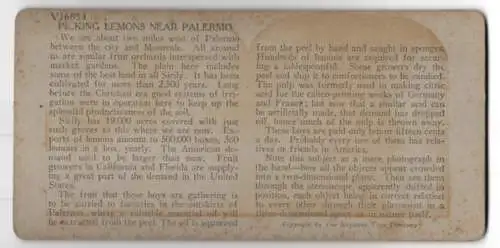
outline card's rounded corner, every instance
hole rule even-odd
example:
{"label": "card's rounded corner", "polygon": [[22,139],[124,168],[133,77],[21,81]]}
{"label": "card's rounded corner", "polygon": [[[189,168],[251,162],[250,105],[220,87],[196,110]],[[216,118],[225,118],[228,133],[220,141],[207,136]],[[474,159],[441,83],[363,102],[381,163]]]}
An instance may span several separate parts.
{"label": "card's rounded corner", "polygon": [[21,225],[18,224],[18,220],[17,222],[14,216],[13,227],[12,225],[13,229],[12,230],[17,238],[21,240],[26,241],[34,240],[32,236],[27,230],[26,228]]}
{"label": "card's rounded corner", "polygon": [[483,221],[481,226],[479,228],[472,230],[469,231],[466,236],[461,239],[461,241],[468,242],[482,242],[487,237],[488,233],[488,226],[486,221]]}
{"label": "card's rounded corner", "polygon": [[470,11],[474,16],[475,17],[481,20],[481,22],[485,23],[486,26],[487,22],[487,15],[485,11],[481,9],[471,9]]}
{"label": "card's rounded corner", "polygon": [[484,240],[486,238],[487,234],[487,228],[485,227],[486,228],[482,228],[482,230],[476,234],[470,236],[465,239],[464,241],[473,242],[480,242]]}
{"label": "card's rounded corner", "polygon": [[30,7],[21,7],[17,12],[15,16],[15,23],[19,23],[25,15],[30,13],[31,12],[35,11],[37,9]]}

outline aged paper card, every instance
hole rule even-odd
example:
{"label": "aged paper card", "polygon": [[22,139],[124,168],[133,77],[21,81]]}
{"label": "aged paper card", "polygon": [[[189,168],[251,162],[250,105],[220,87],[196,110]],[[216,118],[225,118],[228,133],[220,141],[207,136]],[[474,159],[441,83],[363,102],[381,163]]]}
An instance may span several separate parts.
{"label": "aged paper card", "polygon": [[330,240],[472,240],[481,238],[485,231],[485,22],[481,13],[469,11],[411,12],[160,11],[49,9],[25,9],[16,18],[15,65],[15,149],[14,230],[22,239],[119,239]]}

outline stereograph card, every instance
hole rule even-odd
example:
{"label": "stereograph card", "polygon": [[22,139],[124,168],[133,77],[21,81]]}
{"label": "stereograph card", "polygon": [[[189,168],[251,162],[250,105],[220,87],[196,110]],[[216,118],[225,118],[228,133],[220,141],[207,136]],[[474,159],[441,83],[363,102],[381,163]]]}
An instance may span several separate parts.
{"label": "stereograph card", "polygon": [[14,230],[23,239],[283,240],[477,240],[484,235],[486,228],[486,106],[486,29],[484,16],[478,11],[235,11],[50,9],[24,9],[16,17],[15,52]]}

